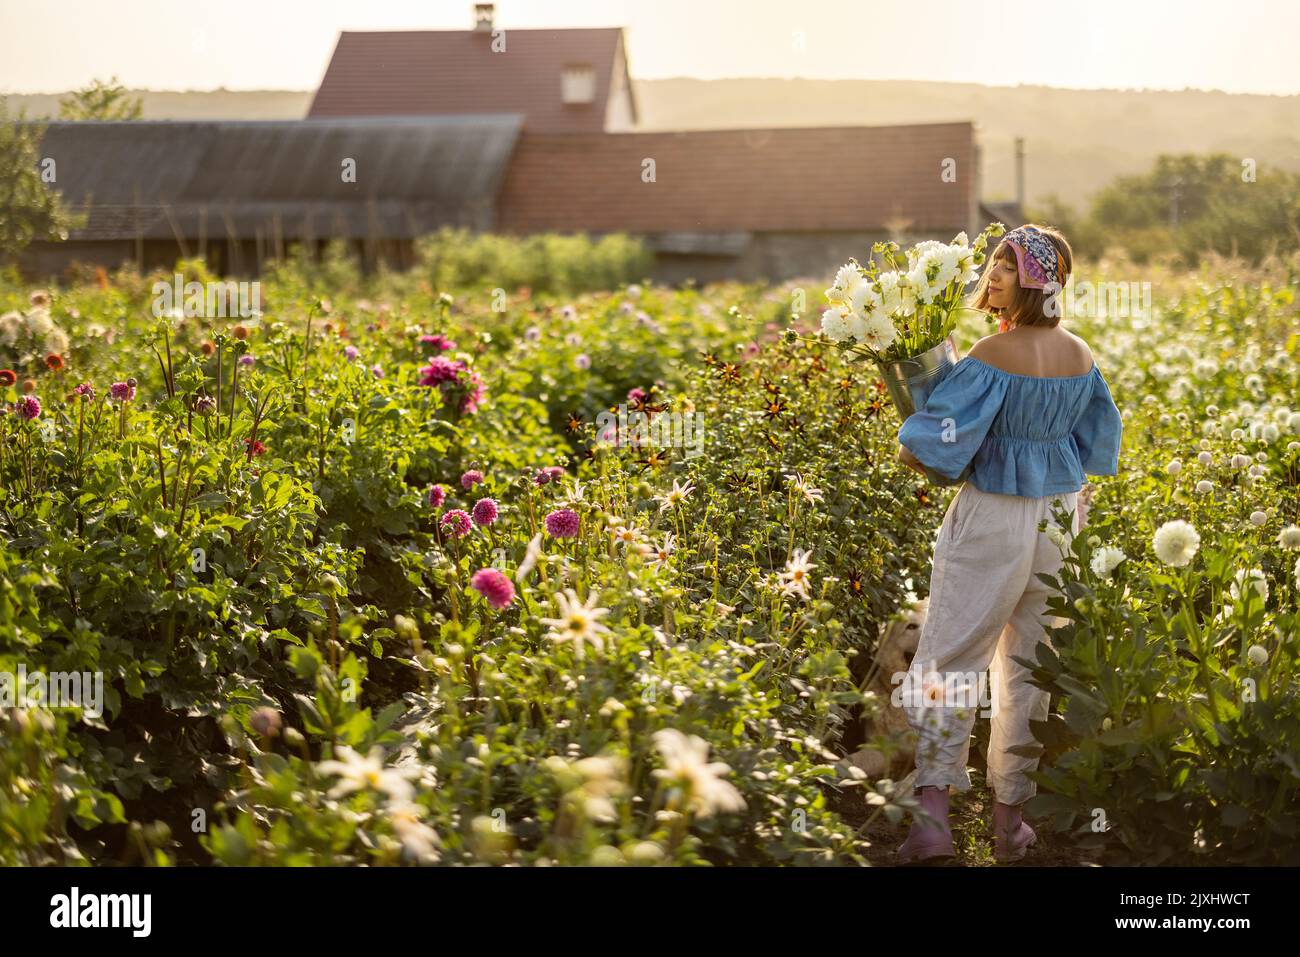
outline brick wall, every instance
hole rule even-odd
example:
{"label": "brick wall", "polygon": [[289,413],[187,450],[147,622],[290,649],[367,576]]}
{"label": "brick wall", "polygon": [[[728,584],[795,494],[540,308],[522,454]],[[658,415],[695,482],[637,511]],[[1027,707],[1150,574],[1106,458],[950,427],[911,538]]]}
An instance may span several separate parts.
{"label": "brick wall", "polygon": [[[888,127],[848,127],[607,134],[538,134],[525,131],[517,144],[497,201],[497,229],[502,232],[713,231],[883,231],[887,222],[900,217],[911,220],[910,230],[947,232],[970,228],[975,184],[973,127],[969,122]],[[655,182],[642,182],[643,160],[654,160]],[[954,160],[955,182],[942,181],[943,160]]]}

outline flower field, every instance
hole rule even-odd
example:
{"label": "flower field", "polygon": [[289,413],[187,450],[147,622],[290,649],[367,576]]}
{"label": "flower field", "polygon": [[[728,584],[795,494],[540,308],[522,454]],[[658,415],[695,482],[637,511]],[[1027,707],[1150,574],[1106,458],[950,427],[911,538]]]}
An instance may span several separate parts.
{"label": "flower field", "polygon": [[[896,461],[898,417],[869,368],[817,333],[825,278],[771,287],[618,285],[605,292],[535,292],[282,266],[264,279],[260,315],[224,320],[152,311],[152,277],[121,273],[46,291],[0,282],[0,674],[102,676],[102,709],[6,705],[0,712],[0,864],[866,865],[886,859],[916,803],[898,780],[869,778],[847,758],[865,742],[906,755],[912,743],[873,732],[889,699],[863,689],[882,631],[926,593],[933,540],[950,496]],[[1053,695],[1037,795],[1026,808],[1065,858],[1112,864],[1300,864],[1300,302],[1300,261],[1254,271],[1218,261],[1195,273],[1159,275],[1152,315],[1071,321],[1105,371],[1126,424],[1119,476],[1096,479],[1085,531],[1072,541],[1052,609],[1060,621],[1033,674]],[[662,426],[659,443],[617,430],[619,411]],[[958,326],[963,349],[992,329],[969,314]],[[197,260],[178,266],[190,280],[212,282]]]}

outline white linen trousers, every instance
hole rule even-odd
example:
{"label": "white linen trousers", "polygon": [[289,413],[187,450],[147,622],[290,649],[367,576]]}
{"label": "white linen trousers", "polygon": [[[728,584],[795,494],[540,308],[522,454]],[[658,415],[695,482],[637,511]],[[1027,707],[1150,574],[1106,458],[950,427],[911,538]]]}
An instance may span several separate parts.
{"label": "white linen trousers", "polygon": [[952,498],[936,539],[927,615],[912,664],[902,684],[908,723],[918,734],[915,787],[931,785],[965,791],[971,787],[967,764],[973,722],[981,712],[991,717],[991,733],[987,757],[988,781],[998,801],[1015,806],[1036,794],[1036,784],[1024,775],[1038,768],[1038,758],[1013,754],[1009,748],[1038,744],[1029,729],[1029,721],[1047,719],[1050,694],[1028,683],[1029,670],[1010,659],[1013,654],[1035,661],[1038,642],[1050,643],[1045,629],[1055,622],[1045,611],[1050,588],[1035,576],[1040,572],[1057,575],[1063,562],[1062,550],[1037,525],[1043,519],[1055,526],[1050,509],[1053,501],[1070,513],[1070,528],[1061,527],[1066,547],[1079,530],[1078,491],[1035,497],[987,493],[967,481]]}

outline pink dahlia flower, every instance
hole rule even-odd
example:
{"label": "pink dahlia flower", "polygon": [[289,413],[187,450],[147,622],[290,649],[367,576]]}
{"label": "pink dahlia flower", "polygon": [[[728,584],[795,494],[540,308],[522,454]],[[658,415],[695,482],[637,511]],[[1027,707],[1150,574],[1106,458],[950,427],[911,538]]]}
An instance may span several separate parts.
{"label": "pink dahlia flower", "polygon": [[430,360],[430,364],[420,370],[421,374],[420,385],[425,386],[432,386],[456,381],[459,373],[465,366],[458,360],[451,360],[441,356],[435,356]]}
{"label": "pink dahlia flower", "polygon": [[483,568],[474,573],[470,580],[471,587],[480,592],[492,607],[498,609],[506,607],[512,603],[515,597],[515,590],[513,584],[505,574],[494,568]]}
{"label": "pink dahlia flower", "polygon": [[433,356],[429,365],[420,369],[419,385],[429,387],[438,386],[445,404],[455,404],[462,415],[475,412],[485,396],[485,389],[481,377],[460,360],[450,360],[443,356]]}
{"label": "pink dahlia flower", "polygon": [[469,384],[466,388],[466,392],[462,398],[459,411],[463,414],[471,414],[475,412],[485,397],[485,388],[478,373],[469,370]]}
{"label": "pink dahlia flower", "polygon": [[535,474],[534,481],[537,486],[544,486],[552,482],[557,482],[565,474],[565,470],[561,467],[557,466],[549,466],[538,469]]}
{"label": "pink dahlia flower", "polygon": [[439,334],[421,335],[419,339],[420,344],[431,349],[435,349],[438,351],[448,351],[455,348],[456,342],[449,340],[446,336]]}
{"label": "pink dahlia flower", "polygon": [[545,518],[546,531],[554,537],[560,538],[567,537],[576,537],[579,532],[580,523],[578,514],[571,509],[565,508],[550,512]]}
{"label": "pink dahlia flower", "polygon": [[444,530],[453,537],[458,538],[468,534],[471,529],[471,517],[461,509],[454,509],[447,512],[442,518],[440,523]]}
{"label": "pink dahlia flower", "polygon": [[493,499],[485,497],[478,500],[473,507],[472,516],[474,523],[480,526],[488,526],[493,524],[498,516],[498,505]]}

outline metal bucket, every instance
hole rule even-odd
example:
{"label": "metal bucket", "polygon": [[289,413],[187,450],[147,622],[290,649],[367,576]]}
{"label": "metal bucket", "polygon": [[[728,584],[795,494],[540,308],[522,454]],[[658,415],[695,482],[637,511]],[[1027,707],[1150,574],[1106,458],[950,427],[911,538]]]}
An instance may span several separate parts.
{"label": "metal bucket", "polygon": [[[914,357],[893,362],[881,367],[881,373],[888,392],[901,418],[905,420],[919,408],[923,408],[929,396],[946,377],[958,360],[956,345],[952,333],[943,342]],[[957,479],[950,479],[925,466],[923,470],[931,482],[941,486],[956,485],[965,481],[972,469],[968,466]]]}

